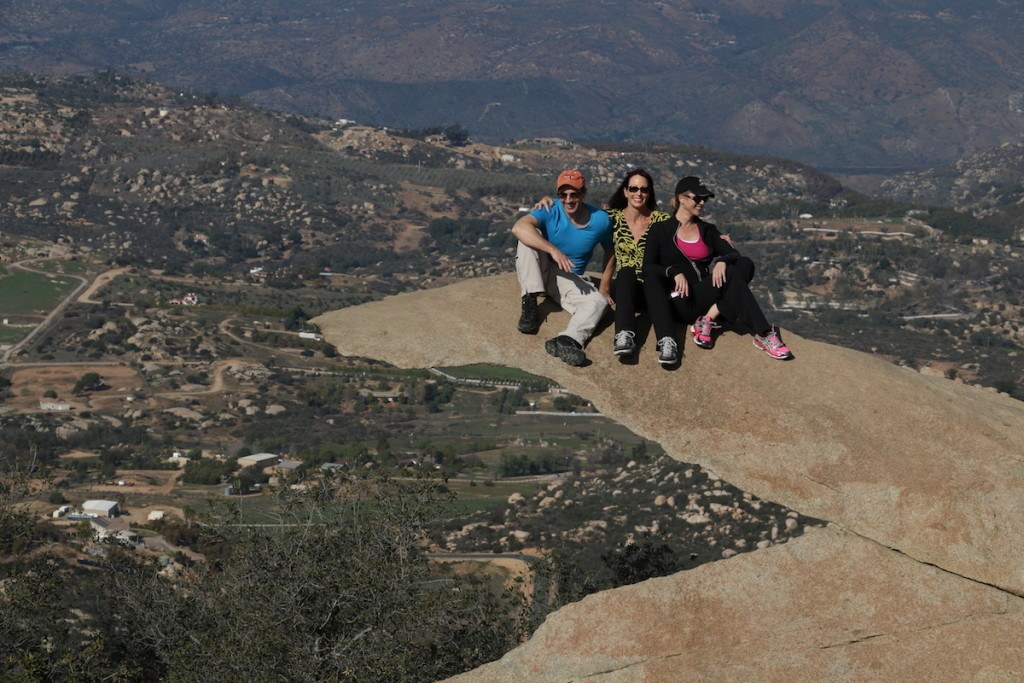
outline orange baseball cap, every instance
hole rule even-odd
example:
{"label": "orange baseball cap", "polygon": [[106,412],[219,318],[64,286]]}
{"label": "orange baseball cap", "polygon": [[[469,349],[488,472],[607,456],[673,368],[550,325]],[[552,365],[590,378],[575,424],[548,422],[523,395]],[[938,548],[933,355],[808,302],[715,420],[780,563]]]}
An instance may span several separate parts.
{"label": "orange baseball cap", "polygon": [[578,190],[583,190],[585,187],[585,179],[580,171],[573,169],[569,169],[562,172],[558,177],[556,184],[556,190],[564,186],[568,186]]}

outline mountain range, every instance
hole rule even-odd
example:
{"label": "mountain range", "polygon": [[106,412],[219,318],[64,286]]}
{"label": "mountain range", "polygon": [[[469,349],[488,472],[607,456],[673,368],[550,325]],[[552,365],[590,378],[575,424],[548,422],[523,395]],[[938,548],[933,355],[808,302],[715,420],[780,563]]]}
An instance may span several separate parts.
{"label": "mountain range", "polygon": [[66,0],[8,0],[0,10],[0,69],[67,75],[110,67],[183,89],[238,97],[271,108],[408,128],[461,123],[481,142],[541,137],[682,143],[787,157],[832,170],[873,167],[899,171],[944,164],[1024,137],[1024,55],[1018,46],[1024,23],[1024,9],[1015,3],[949,3],[876,0],[752,3],[745,0],[651,2],[638,4],[517,1],[496,4],[470,0],[386,2],[371,0],[336,3],[325,0],[202,0],[83,3]]}

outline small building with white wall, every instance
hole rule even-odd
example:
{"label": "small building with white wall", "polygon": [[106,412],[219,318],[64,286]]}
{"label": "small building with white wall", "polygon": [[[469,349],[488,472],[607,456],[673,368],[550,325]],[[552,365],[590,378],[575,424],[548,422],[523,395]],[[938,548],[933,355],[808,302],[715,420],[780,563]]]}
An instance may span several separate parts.
{"label": "small building with white wall", "polygon": [[84,514],[94,515],[98,517],[109,518],[117,517],[119,513],[118,504],[116,501],[101,500],[88,500],[82,504],[81,509]]}
{"label": "small building with white wall", "polygon": [[258,453],[245,456],[239,457],[237,462],[240,467],[250,467],[254,466],[260,469],[263,469],[277,464],[282,459],[279,455],[268,453]]}

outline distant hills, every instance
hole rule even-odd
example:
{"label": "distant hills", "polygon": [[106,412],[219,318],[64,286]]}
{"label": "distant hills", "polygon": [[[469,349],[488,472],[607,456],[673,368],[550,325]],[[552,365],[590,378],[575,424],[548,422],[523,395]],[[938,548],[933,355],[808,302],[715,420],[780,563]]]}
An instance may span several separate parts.
{"label": "distant hills", "polygon": [[952,164],[938,168],[904,174],[882,182],[879,192],[892,200],[953,207],[969,216],[991,220],[1006,226],[1024,236],[1024,145],[1008,143],[975,155],[970,155]]}
{"label": "distant hills", "polygon": [[241,270],[249,259],[285,264],[314,274],[327,265],[341,271],[368,266],[393,276],[405,270],[420,272],[415,247],[432,242],[445,248],[452,261],[470,263],[475,270],[461,276],[500,272],[507,268],[509,227],[520,207],[551,191],[550,182],[557,168],[584,167],[597,204],[601,203],[627,168],[644,165],[664,183],[697,171],[717,184],[722,215],[740,216],[765,207],[823,205],[841,195],[857,200],[836,181],[807,166],[787,160],[734,155],[696,147],[618,147],[600,150],[566,142],[497,147],[479,144],[456,144],[429,130],[397,131],[321,120],[186,94],[109,72],[93,77],[49,78],[0,74],[0,230],[47,239],[67,238],[84,247],[101,250],[126,263],[177,269]]}
{"label": "distant hills", "polygon": [[833,169],[858,167],[913,168],[950,163],[961,157],[1024,139],[1024,55],[1017,44],[1024,29],[1024,8],[1014,2],[953,4],[922,0],[911,5],[880,0],[753,3],[731,0],[708,4],[688,0],[647,3],[626,9],[619,3],[521,2],[498,4],[470,0],[383,2],[189,0],[185,2],[80,3],[67,0],[9,0],[0,12],[0,68],[64,75],[113,66],[182,89],[241,97],[267,107],[406,128],[462,123],[475,139],[494,142],[542,136],[588,139],[698,144],[721,149],[783,156]]}

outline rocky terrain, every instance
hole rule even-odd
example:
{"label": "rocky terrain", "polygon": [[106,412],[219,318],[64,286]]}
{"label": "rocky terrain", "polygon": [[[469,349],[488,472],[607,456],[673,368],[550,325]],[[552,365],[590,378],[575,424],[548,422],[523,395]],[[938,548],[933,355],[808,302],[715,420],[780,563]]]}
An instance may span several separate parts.
{"label": "rocky terrain", "polygon": [[914,173],[903,174],[884,181],[879,188],[879,193],[895,200],[941,206],[953,207],[976,219],[991,220],[1005,227],[1010,234],[1024,235],[1024,170],[1024,144],[1007,143],[998,147],[965,157],[947,166]]}
{"label": "rocky terrain", "polygon": [[[505,275],[397,297],[321,316],[316,320],[341,353],[364,354],[404,366],[482,362],[508,363],[552,378],[664,448],[673,458],[698,463],[734,486],[831,524],[787,543],[635,586],[596,595],[553,615],[528,644],[462,680],[507,681],[546,678],[620,681],[664,677],[691,666],[700,675],[781,679],[933,676],[961,678],[983,675],[1014,678],[1024,670],[1020,654],[1024,577],[1021,572],[1020,444],[1024,438],[1024,407],[1004,396],[894,367],[868,355],[788,335],[796,360],[777,364],[751,349],[747,338],[726,334],[710,352],[689,348],[680,371],[664,372],[644,345],[637,365],[622,365],[600,350],[611,346],[606,332],[593,339],[590,367],[572,368],[542,352],[541,338],[517,334],[512,328],[516,310],[514,278]],[[553,314],[543,329],[557,329],[564,314]],[[416,313],[426,305],[439,313],[426,319]],[[473,306],[484,295],[495,306]],[[409,334],[409,319],[417,319],[416,334]]]}
{"label": "rocky terrain", "polygon": [[[369,127],[333,123],[236,106],[213,98],[182,94],[108,73],[88,79],[50,80],[8,75],[0,80],[3,126],[0,136],[0,190],[4,191],[0,228],[49,240],[63,236],[83,248],[100,250],[123,262],[177,270],[242,272],[242,261],[257,259],[315,276],[326,265],[341,271],[376,266],[396,277],[422,266],[403,257],[457,225],[461,233],[445,251],[472,249],[474,275],[482,274],[504,257],[509,225],[519,207],[550,191],[547,179],[554,165],[586,165],[595,192],[607,192],[625,168],[642,162],[671,179],[687,168],[714,174],[725,186],[723,197],[741,211],[785,194],[795,200],[826,202],[843,190],[836,181],[796,162],[729,155],[695,148],[667,148],[658,153],[605,151],[568,144],[510,148],[448,143],[443,135],[400,135]],[[454,267],[467,268],[467,254]]]}
{"label": "rocky terrain", "polygon": [[820,520],[803,518],[793,510],[761,500],[732,486],[699,467],[661,456],[591,464],[579,474],[565,473],[533,495],[511,494],[506,507],[482,514],[447,535],[443,547],[450,552],[482,551],[507,552],[525,548],[570,549],[575,562],[594,571],[594,580],[605,578],[598,568],[613,547],[621,549],[647,539],[670,548],[676,568],[681,569],[786,542],[822,524]]}

